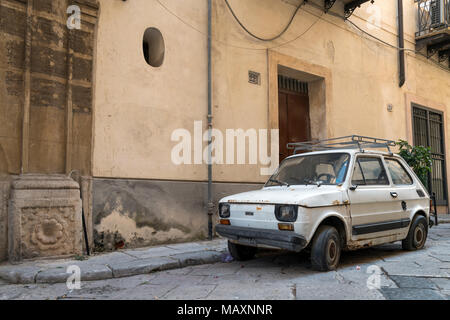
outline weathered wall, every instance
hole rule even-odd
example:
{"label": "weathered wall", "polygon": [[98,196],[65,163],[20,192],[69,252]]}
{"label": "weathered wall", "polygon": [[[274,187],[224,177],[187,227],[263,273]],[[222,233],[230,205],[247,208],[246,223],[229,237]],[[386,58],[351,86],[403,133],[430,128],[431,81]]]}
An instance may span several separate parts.
{"label": "weathered wall", "polygon": [[[112,179],[103,179],[95,178],[93,185],[93,215],[95,248],[99,251],[106,250],[112,250],[118,247],[139,247],[165,243],[204,239],[207,237],[207,218],[205,204],[203,200],[207,194],[207,183],[198,182]],[[215,201],[231,193],[259,189],[262,185],[246,184],[214,183],[213,188]]]}
{"label": "weathered wall", "polygon": [[[116,241],[113,234],[117,231],[125,240],[126,245],[135,246],[196,238],[207,230],[205,209],[207,164],[175,165],[171,160],[171,150],[178,143],[171,140],[172,131],[182,127],[193,133],[194,121],[202,121],[206,130],[207,90],[207,59],[206,52],[207,2],[194,0],[134,1],[119,1],[99,0],[102,10],[99,21],[96,62],[95,122],[93,168],[94,181],[93,218],[96,240],[106,239],[107,246]],[[235,21],[223,1],[213,1],[213,127],[225,134],[225,129],[278,129],[278,94],[276,79],[280,65],[295,69],[293,74],[300,74],[299,79],[309,82],[313,136],[320,138],[357,134],[393,139],[407,138],[410,123],[408,97],[421,98],[445,111],[450,101],[449,74],[411,52],[406,55],[406,82],[402,89],[398,85],[398,57],[397,50],[384,45],[365,35],[340,18],[328,14],[308,4],[299,11],[290,28],[281,38],[270,42],[261,42],[248,36]],[[270,37],[280,32],[301,0],[229,0],[236,13],[251,31],[263,37]],[[367,3],[358,8],[350,19],[368,32],[392,44],[397,45],[397,1],[376,1],[374,5]],[[247,155],[245,165],[213,164],[214,185],[230,185],[223,194],[239,192],[241,183],[251,185],[264,182],[268,177],[261,175],[261,164],[249,165]],[[142,37],[147,27],[156,27],[163,33],[166,50],[164,63],[156,69],[146,64],[142,52]],[[417,11],[414,0],[404,2],[406,48],[414,49]],[[259,72],[262,78],[259,85],[249,84],[248,70]],[[337,1],[332,11],[343,16],[343,2]],[[378,11],[380,15],[380,21],[371,19]],[[394,106],[393,112],[386,111],[388,103]]]}
{"label": "weathered wall", "polygon": [[0,90],[0,128],[0,172],[7,173],[19,173],[21,164],[21,138],[23,94],[24,60],[25,47],[24,42],[26,30],[26,4],[19,1],[8,1],[2,0],[0,3],[0,57]]}
{"label": "weathered wall", "polygon": [[[256,40],[243,31],[234,19],[223,1],[215,1],[214,48],[214,105],[215,127],[224,128],[232,123],[234,127],[256,127],[260,126],[277,127],[278,103],[276,84],[277,69],[271,68],[272,61],[280,56],[286,57],[277,61],[282,65],[286,63],[298,66],[299,70],[314,75],[329,73],[329,81],[325,87],[326,92],[324,101],[325,121],[313,123],[313,131],[326,128],[326,136],[331,137],[358,134],[392,139],[411,138],[408,129],[412,121],[408,113],[410,106],[404,97],[409,93],[418,98],[423,97],[429,107],[437,106],[443,111],[447,122],[450,99],[450,80],[449,73],[420,56],[408,51],[406,61],[406,84],[400,89],[398,83],[398,53],[396,49],[385,45],[363,34],[349,23],[340,18],[325,14],[320,10],[310,5],[303,6],[289,29],[280,39],[267,43]],[[282,30],[290,14],[301,1],[251,0],[244,1],[230,0],[235,13],[253,33],[262,37],[270,37]],[[397,42],[397,1],[376,1],[374,5],[367,3],[356,10],[350,20],[368,32],[396,46]],[[265,178],[258,174],[257,167],[223,166],[215,166],[215,180],[252,181]],[[415,46],[414,32],[416,28],[417,4],[411,0],[404,2],[406,48],[413,50]],[[262,80],[261,86],[249,85],[247,78],[248,70],[260,72]],[[332,11],[342,15],[342,3],[337,1]],[[378,10],[381,17],[379,24],[373,16]],[[393,113],[387,110],[388,103],[394,106]],[[269,104],[269,119],[265,118],[267,110]],[[315,84],[310,81],[310,88],[315,88]],[[249,120],[243,113],[252,115]],[[323,1],[314,1],[320,5]],[[447,142],[447,154],[450,149]]]}
{"label": "weathered wall", "polygon": [[[98,6],[94,0],[38,0],[32,1],[20,0],[1,0],[0,5],[0,58],[0,78],[6,80],[0,82],[0,120],[3,125],[0,128],[0,171],[14,174],[31,172],[36,173],[64,173],[76,168],[86,174],[91,173],[92,105],[92,85],[95,25]],[[81,30],[69,30],[66,24],[68,15],[65,10],[72,4],[79,5],[81,13]]]}
{"label": "weathered wall", "polygon": [[[192,28],[176,18],[156,1],[136,0],[124,2],[120,1],[100,0],[101,11],[98,28],[95,107],[95,142],[93,166],[93,175],[99,177],[145,178],[160,179],[203,180],[207,177],[206,167],[202,165],[193,165],[187,170],[182,166],[177,166],[171,162],[171,134],[177,127],[193,130],[194,120],[203,120],[203,127],[206,128],[207,93],[206,19],[207,1],[190,0],[182,1],[161,1],[176,14],[180,14]],[[155,68],[148,65],[144,59],[142,44],[144,32],[149,27],[159,28],[164,38],[165,46],[165,58],[162,66]]]}
{"label": "weathered wall", "polygon": [[8,176],[2,176],[0,173],[0,261],[6,260],[8,255],[8,201],[10,189],[10,180]]}
{"label": "weathered wall", "polygon": [[[177,166],[171,162],[171,149],[176,143],[171,140],[171,133],[178,128],[184,128],[193,133],[193,121],[202,120],[205,128],[206,118],[206,1],[183,1],[167,0],[162,2],[137,0],[132,2],[101,1],[102,9],[99,25],[97,63],[97,81],[95,125],[94,176],[111,177],[187,180],[206,180],[206,165]],[[398,87],[398,51],[367,37],[342,19],[328,14],[310,5],[306,5],[299,11],[290,28],[281,38],[271,42],[263,42],[253,39],[243,31],[233,18],[223,1],[213,1],[213,127],[225,133],[226,128],[261,129],[272,127],[268,109],[272,97],[268,93],[274,74],[269,72],[269,52],[282,54],[303,63],[310,71],[318,67],[330,73],[329,87],[324,88],[316,87],[324,84],[311,82],[311,89],[327,91],[322,97],[311,97],[313,103],[321,104],[323,108],[318,113],[325,113],[315,120],[313,130],[317,136],[341,136],[353,133],[395,139],[407,137],[407,123],[405,107],[405,93],[410,92],[444,104],[449,100],[449,74],[417,55],[407,53],[406,82],[402,89]],[[235,12],[255,34],[265,37],[273,36],[281,30],[300,0],[249,0],[243,1],[229,0]],[[397,3],[393,1],[377,1],[374,5],[367,3],[358,8],[350,19],[362,28],[393,45],[397,44]],[[142,37],[146,27],[159,27],[165,39],[166,57],[162,67],[152,68],[145,63],[142,53]],[[260,174],[261,165],[215,165],[213,172],[214,181],[263,182],[267,177]],[[414,50],[417,9],[413,0],[404,3],[406,48]],[[248,70],[261,73],[261,85],[253,85],[248,82]],[[343,4],[338,0],[333,8],[334,13],[343,14]],[[380,21],[373,20],[371,14],[380,11]],[[394,112],[387,112],[388,103],[394,106]]]}
{"label": "weathered wall", "polygon": [[[5,257],[6,240],[8,232],[11,237],[19,236],[8,230],[6,205],[10,193],[3,182],[12,180],[12,175],[32,173],[47,174],[68,173],[72,170],[77,170],[83,175],[91,175],[93,74],[94,62],[95,36],[98,8],[97,0],[0,0],[0,80],[0,168],[0,184],[0,260]],[[70,5],[77,5],[81,11],[81,29],[70,30],[67,26],[68,15],[67,10]],[[89,203],[85,201],[87,214],[90,215]],[[84,184],[88,191],[90,184]]]}

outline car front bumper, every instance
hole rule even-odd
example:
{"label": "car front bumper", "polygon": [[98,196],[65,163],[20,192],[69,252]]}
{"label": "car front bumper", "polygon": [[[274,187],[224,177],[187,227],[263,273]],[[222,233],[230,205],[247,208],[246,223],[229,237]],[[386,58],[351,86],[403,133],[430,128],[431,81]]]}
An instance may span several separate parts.
{"label": "car front bumper", "polygon": [[261,229],[218,224],[216,228],[217,233],[222,236],[229,239],[234,240],[242,244],[253,245],[253,246],[262,245],[299,252],[307,246],[307,242],[304,237],[292,231],[285,231]]}

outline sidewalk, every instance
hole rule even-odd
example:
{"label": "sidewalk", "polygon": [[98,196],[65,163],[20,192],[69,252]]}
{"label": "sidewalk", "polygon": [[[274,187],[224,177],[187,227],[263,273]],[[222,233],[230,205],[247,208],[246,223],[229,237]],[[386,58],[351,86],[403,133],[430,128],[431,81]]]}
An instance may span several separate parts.
{"label": "sidewalk", "polygon": [[[438,223],[450,223],[450,214],[439,214],[438,217]],[[434,217],[432,217],[433,222],[434,221]]]}
{"label": "sidewalk", "polygon": [[227,241],[220,238],[216,240],[169,245],[138,249],[122,250],[110,253],[93,255],[84,260],[72,260],[68,259],[52,260],[41,260],[29,261],[16,265],[6,263],[0,264],[0,279],[13,284],[56,283],[65,283],[71,274],[67,272],[67,267],[75,265],[81,269],[81,281],[103,280],[145,274],[158,271],[180,268],[187,266],[213,263],[225,259],[227,255]]}
{"label": "sidewalk", "polygon": [[[0,279],[13,284],[56,283],[65,283],[70,275],[67,271],[68,267],[74,265],[80,267],[82,281],[104,280],[146,274],[153,272],[186,267],[187,266],[206,264],[222,261],[227,257],[227,242],[223,239],[215,239],[215,240],[159,246],[147,248],[122,250],[104,254],[95,254],[83,260],[72,260],[68,259],[52,260],[44,259],[29,261],[16,265],[5,263],[0,264]],[[439,215],[438,223],[450,223],[450,215]]]}

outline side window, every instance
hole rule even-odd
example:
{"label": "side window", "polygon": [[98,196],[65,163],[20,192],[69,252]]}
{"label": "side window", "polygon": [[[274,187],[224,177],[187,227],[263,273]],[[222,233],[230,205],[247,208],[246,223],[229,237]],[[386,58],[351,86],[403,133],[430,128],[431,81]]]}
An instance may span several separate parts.
{"label": "side window", "polygon": [[364,185],[366,184],[364,180],[364,178],[359,161],[358,160],[355,164],[355,166],[352,180],[352,184],[355,185]]}
{"label": "side window", "polygon": [[394,185],[410,185],[414,182],[413,181],[411,177],[398,160],[392,159],[385,159],[387,166],[388,169],[393,181]]}
{"label": "side window", "polygon": [[352,184],[357,185],[390,185],[387,177],[386,172],[380,158],[372,157],[358,157],[355,166],[352,180]]}

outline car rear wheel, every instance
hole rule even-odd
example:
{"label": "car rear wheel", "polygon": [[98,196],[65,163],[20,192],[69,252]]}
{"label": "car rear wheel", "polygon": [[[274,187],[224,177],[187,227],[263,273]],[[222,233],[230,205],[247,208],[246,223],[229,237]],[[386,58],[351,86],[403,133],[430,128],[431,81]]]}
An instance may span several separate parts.
{"label": "car rear wheel", "polygon": [[426,218],[422,216],[416,216],[414,219],[407,236],[402,242],[402,249],[410,251],[419,250],[423,248],[425,244],[427,236],[428,230],[428,226]]}
{"label": "car rear wheel", "polygon": [[313,269],[319,271],[324,271],[335,270],[337,267],[339,262],[341,251],[341,244],[340,237],[338,232],[335,227],[324,225],[319,227],[316,233],[312,242],[311,251],[311,264]]}
{"label": "car rear wheel", "polygon": [[251,259],[255,256],[257,249],[256,247],[247,246],[233,243],[229,241],[228,242],[228,249],[231,255],[235,260],[239,261],[243,261]]}

